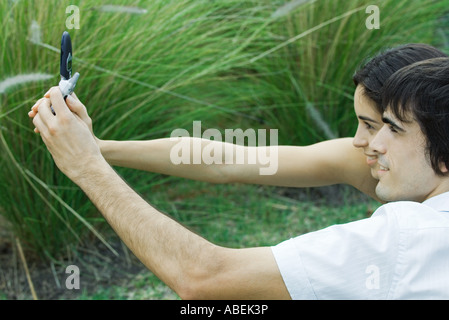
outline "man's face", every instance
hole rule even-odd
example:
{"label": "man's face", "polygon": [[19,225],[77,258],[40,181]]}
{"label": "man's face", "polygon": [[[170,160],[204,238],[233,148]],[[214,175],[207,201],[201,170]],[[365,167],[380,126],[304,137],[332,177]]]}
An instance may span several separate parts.
{"label": "man's face", "polygon": [[435,173],[431,166],[429,158],[426,151],[426,140],[417,122],[410,116],[410,122],[400,122],[388,108],[384,113],[382,118],[385,123],[371,142],[371,148],[378,156],[378,166],[377,176],[379,182],[376,188],[376,193],[379,198],[387,202],[392,201],[408,200],[421,202],[440,193],[445,192],[443,178]]}

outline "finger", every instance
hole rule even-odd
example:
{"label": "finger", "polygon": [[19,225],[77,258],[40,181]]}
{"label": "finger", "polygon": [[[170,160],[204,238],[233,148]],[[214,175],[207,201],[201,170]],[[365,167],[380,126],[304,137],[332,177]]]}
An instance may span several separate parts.
{"label": "finger", "polygon": [[44,96],[42,97],[49,98],[50,98],[50,91],[54,88],[58,86],[56,86],[51,88],[44,94]]}
{"label": "finger", "polygon": [[67,117],[71,117],[71,113],[66,104],[63,97],[59,87],[52,87],[50,91],[50,100],[54,110],[57,116]]}
{"label": "finger", "polygon": [[70,110],[78,115],[81,119],[85,120],[88,116],[87,111],[84,105],[75,97],[77,96],[73,97],[72,95],[68,95],[66,99],[66,103]]}
{"label": "finger", "polygon": [[50,99],[46,98],[45,97],[39,106],[37,116],[40,115],[40,120],[48,127],[51,122],[54,121],[55,116],[53,114],[51,110]]}
{"label": "finger", "polygon": [[41,118],[40,114],[37,114],[33,119],[33,123],[35,126],[34,132],[39,133],[46,132],[46,127],[44,123]]}
{"label": "finger", "polygon": [[28,114],[30,117],[34,117],[37,113],[38,112],[38,108],[44,98],[42,98],[38,100],[37,101],[32,107],[31,110]]}
{"label": "finger", "polygon": [[76,94],[74,93],[76,92],[72,92],[71,96],[75,98],[76,100],[80,101]]}

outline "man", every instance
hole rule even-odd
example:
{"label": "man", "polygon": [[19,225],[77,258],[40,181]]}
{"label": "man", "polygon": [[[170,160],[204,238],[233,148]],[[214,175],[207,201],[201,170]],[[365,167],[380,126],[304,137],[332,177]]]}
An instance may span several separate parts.
{"label": "man", "polygon": [[437,58],[413,64],[395,73],[384,86],[383,103],[386,108],[382,118],[384,125],[370,143],[370,148],[376,153],[379,166],[376,193],[379,198],[390,203],[380,207],[371,218],[343,225],[334,226],[284,242],[272,249],[291,297],[298,299],[366,299],[449,299],[449,148],[449,58]]}
{"label": "man", "polygon": [[[392,75],[383,95],[386,108],[383,117],[384,124],[370,144],[379,161],[377,196],[385,201],[395,201],[381,207],[368,219],[331,227],[286,241],[274,247],[231,249],[217,246],[191,232],[155,209],[138,195],[116,174],[103,157],[87,124],[70,111],[57,88],[50,89],[49,97],[42,101],[33,122],[60,170],[83,189],[125,243],[146,266],[183,298],[208,299],[326,299],[449,298],[449,212],[449,177],[447,173],[449,162],[449,146],[447,142],[449,122],[449,58],[436,58],[407,67]],[[54,108],[56,115],[51,114],[50,105]]]}

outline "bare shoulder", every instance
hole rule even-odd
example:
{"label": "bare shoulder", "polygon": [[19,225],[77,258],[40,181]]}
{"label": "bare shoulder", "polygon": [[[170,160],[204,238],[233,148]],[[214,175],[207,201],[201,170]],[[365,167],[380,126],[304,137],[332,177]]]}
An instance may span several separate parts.
{"label": "bare shoulder", "polygon": [[353,146],[353,138],[342,138],[329,141],[329,150],[332,154],[337,155],[335,160],[330,165],[337,172],[342,183],[351,185],[366,194],[378,200],[375,193],[375,188],[378,182],[378,180],[372,177],[370,168],[366,162],[366,157],[362,149]]}
{"label": "bare shoulder", "polygon": [[309,146],[299,147],[287,147],[282,151],[280,151],[280,167],[288,170],[284,175],[290,174],[290,177],[295,178],[295,185],[299,187],[332,185],[333,184],[349,184],[371,197],[376,198],[375,193],[375,188],[377,181],[371,175],[370,169],[366,162],[366,157],[362,150],[353,146],[353,138],[349,137],[323,141]]}

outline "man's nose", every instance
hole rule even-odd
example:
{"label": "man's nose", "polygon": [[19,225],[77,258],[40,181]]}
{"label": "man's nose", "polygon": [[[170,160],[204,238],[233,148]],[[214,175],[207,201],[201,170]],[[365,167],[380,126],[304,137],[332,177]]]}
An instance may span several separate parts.
{"label": "man's nose", "polygon": [[371,149],[376,153],[382,154],[386,153],[386,139],[387,135],[386,135],[388,128],[385,124],[382,127],[373,138],[369,144],[370,148]]}

